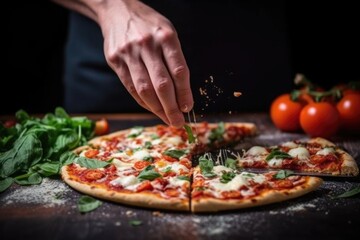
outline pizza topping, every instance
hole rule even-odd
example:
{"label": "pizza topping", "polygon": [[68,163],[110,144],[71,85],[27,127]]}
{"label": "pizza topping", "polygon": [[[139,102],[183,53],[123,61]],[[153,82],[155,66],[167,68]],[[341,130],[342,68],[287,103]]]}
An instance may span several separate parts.
{"label": "pizza topping", "polygon": [[132,128],[129,133],[127,137],[130,138],[134,138],[138,136],[143,132],[144,128],[143,126],[136,126]]}
{"label": "pizza topping", "polygon": [[91,169],[103,168],[109,165],[110,163],[110,161],[102,161],[95,159],[90,159],[83,157],[79,156],[81,157],[78,157],[73,161],[83,167]]}
{"label": "pizza topping", "polygon": [[289,142],[285,142],[281,144],[281,146],[289,148],[297,148],[299,145],[293,141],[287,141]]}
{"label": "pizza topping", "polygon": [[292,156],[285,152],[283,152],[275,148],[275,149],[272,150],[268,156],[267,156],[265,160],[268,161],[275,159],[279,159],[292,158]]}
{"label": "pizza topping", "polygon": [[252,156],[265,155],[269,153],[266,149],[266,148],[258,146],[254,146],[252,147],[246,152],[245,156]]}
{"label": "pizza topping", "polygon": [[171,157],[176,159],[180,159],[182,156],[186,154],[186,151],[185,150],[173,149],[169,149],[165,151],[164,152],[163,154]]}
{"label": "pizza topping", "polygon": [[322,155],[335,154],[335,149],[331,147],[326,147],[316,153],[316,155]]}
{"label": "pizza topping", "polygon": [[154,170],[154,166],[148,165],[150,166],[147,166],[143,171],[142,170],[138,176],[139,179],[142,180],[152,180],[156,178],[161,177],[161,174],[160,174]]}
{"label": "pizza topping", "polygon": [[137,177],[133,175],[128,175],[130,176],[121,176],[111,181],[110,184],[116,186],[121,185],[123,188],[131,190],[134,190],[140,182],[140,181]]}
{"label": "pizza topping", "polygon": [[301,160],[308,160],[310,156],[310,154],[308,150],[304,147],[298,147],[293,149],[292,149],[287,153],[292,157],[297,158]]}

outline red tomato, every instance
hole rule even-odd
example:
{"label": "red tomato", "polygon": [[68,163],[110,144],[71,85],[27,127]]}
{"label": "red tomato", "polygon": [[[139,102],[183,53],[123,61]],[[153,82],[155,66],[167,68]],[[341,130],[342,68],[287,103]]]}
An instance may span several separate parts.
{"label": "red tomato", "polygon": [[304,107],[300,114],[300,124],[305,133],[312,137],[323,137],[325,138],[333,136],[338,130],[340,125],[340,116],[335,106],[328,102],[314,102],[310,103]]}
{"label": "red tomato", "polygon": [[96,135],[101,135],[105,134],[109,132],[109,124],[107,120],[108,119],[103,118],[101,119],[96,121],[95,130],[94,130]]}
{"label": "red tomato", "polygon": [[300,113],[305,103],[298,101],[300,102],[291,101],[290,94],[286,93],[279,96],[272,102],[270,109],[270,115],[273,122],[275,126],[279,129],[283,131],[297,131],[301,129],[300,123],[299,119]]}
{"label": "red tomato", "polygon": [[341,120],[341,128],[345,130],[352,131],[360,132],[360,93],[351,92],[353,93],[348,93],[343,96],[336,106],[338,111],[339,111]]}

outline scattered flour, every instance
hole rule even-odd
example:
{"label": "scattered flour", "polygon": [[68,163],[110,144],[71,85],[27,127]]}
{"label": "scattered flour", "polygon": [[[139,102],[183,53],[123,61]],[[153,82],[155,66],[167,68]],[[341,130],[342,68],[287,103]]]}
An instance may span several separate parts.
{"label": "scattered flour", "polygon": [[64,194],[71,189],[64,183],[60,180],[53,180],[48,178],[44,178],[41,184],[37,185],[24,186],[20,186],[12,192],[0,199],[0,205],[8,205],[20,203],[33,204],[40,204],[46,207],[55,207],[56,205],[60,205],[66,202]]}

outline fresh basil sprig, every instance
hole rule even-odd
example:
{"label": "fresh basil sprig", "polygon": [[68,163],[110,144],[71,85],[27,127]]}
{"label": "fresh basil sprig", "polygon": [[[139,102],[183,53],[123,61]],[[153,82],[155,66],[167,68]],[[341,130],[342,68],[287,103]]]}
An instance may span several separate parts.
{"label": "fresh basil sprig", "polygon": [[212,143],[216,141],[222,141],[223,139],[223,135],[225,132],[225,126],[224,122],[220,122],[217,127],[217,128],[211,130],[211,132],[209,136],[210,142]]}
{"label": "fresh basil sprig", "polygon": [[188,137],[189,144],[190,143],[194,143],[196,139],[194,135],[193,136],[192,128],[190,126],[186,125],[184,125],[184,127],[187,133]]}
{"label": "fresh basil sprig", "polygon": [[201,156],[199,159],[199,165],[202,175],[208,178],[215,177],[216,175],[213,171],[214,164],[212,160],[208,159],[204,156]]}
{"label": "fresh basil sprig", "polygon": [[220,180],[221,183],[227,183],[231,181],[236,175],[236,173],[234,172],[224,172],[221,177]]}
{"label": "fresh basil sprig", "polygon": [[266,158],[266,161],[268,161],[274,158],[277,159],[292,158],[292,156],[285,152],[283,152],[278,149],[273,149],[270,153]]}
{"label": "fresh basil sprig", "polygon": [[184,150],[173,149],[169,149],[165,151],[164,150],[163,154],[174,158],[177,159],[181,158],[182,156],[186,154],[186,151]]}
{"label": "fresh basil sprig", "polygon": [[110,163],[110,161],[102,161],[95,159],[91,159],[79,156],[75,159],[75,163],[79,164],[80,166],[85,167],[89,169],[92,169],[103,168],[109,165]]}
{"label": "fresh basil sprig", "polygon": [[[63,108],[57,107],[53,113],[48,113],[42,118],[30,116],[26,111],[22,110],[17,111],[15,115],[16,121],[16,125],[7,129],[0,123],[0,180],[2,188],[11,186],[10,182],[14,182],[27,185],[41,183],[42,178],[57,174],[59,173],[60,166],[62,162],[68,162],[65,160],[61,161],[61,156],[69,152],[78,146],[86,144],[88,140],[94,136],[95,122],[85,117],[70,117]],[[6,180],[10,178],[14,180]]]}
{"label": "fresh basil sprig", "polygon": [[236,170],[237,168],[237,161],[235,159],[227,158],[225,161],[225,167],[232,168],[230,169]]}
{"label": "fresh basil sprig", "polygon": [[154,179],[162,176],[162,175],[154,170],[154,166],[148,165],[150,166],[148,166],[143,170],[142,170],[138,176],[138,179],[142,181],[145,180],[154,180]]}

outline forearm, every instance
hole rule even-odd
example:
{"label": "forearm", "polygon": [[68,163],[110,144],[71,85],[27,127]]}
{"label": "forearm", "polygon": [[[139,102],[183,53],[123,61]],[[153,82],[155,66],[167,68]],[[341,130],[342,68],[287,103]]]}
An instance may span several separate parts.
{"label": "forearm", "polygon": [[123,6],[122,10],[127,10],[133,1],[134,2],[138,0],[51,0],[55,3],[69,9],[77,12],[86,16],[90,18],[96,22],[99,23],[99,17],[103,15],[105,15],[104,12],[111,11],[111,9],[114,5],[119,6]]}

